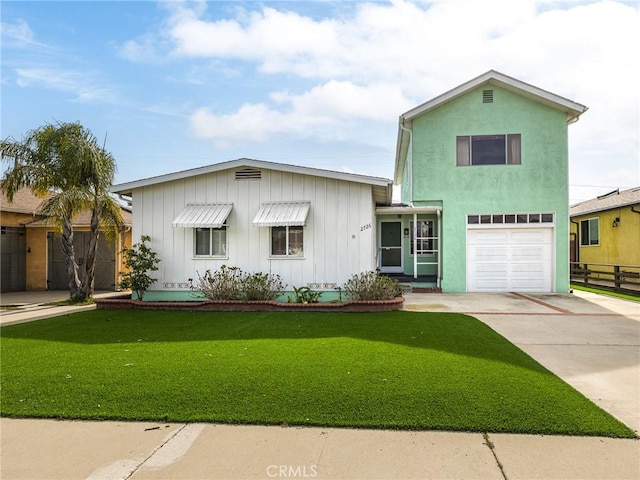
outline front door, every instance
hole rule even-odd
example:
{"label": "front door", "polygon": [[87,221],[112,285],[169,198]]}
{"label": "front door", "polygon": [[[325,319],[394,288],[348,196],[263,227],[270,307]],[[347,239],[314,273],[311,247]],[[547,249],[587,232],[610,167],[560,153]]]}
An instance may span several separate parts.
{"label": "front door", "polygon": [[402,222],[398,221],[382,221],[380,227],[380,272],[387,273],[403,273],[402,256]]}

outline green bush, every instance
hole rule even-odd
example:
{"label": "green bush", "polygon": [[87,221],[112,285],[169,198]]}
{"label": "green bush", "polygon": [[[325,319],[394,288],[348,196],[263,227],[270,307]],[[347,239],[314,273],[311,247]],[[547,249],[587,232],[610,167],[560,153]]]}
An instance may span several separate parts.
{"label": "green bush", "polygon": [[402,296],[403,292],[402,288],[398,281],[389,277],[381,275],[374,271],[370,271],[354,275],[346,282],[343,288],[347,297],[351,300],[357,301],[360,300],[385,300],[392,299],[399,296]]}
{"label": "green bush", "polygon": [[211,300],[273,300],[279,296],[285,287],[279,275],[256,273],[251,274],[243,272],[240,268],[223,265],[213,273],[208,269],[202,277],[198,272],[198,282],[192,289],[196,297],[204,297]]}
{"label": "green bush", "polygon": [[319,303],[319,299],[323,292],[315,291],[308,287],[293,287],[295,299],[296,303],[308,304],[309,303]]}
{"label": "green bush", "polygon": [[161,261],[157,257],[157,253],[153,251],[145,244],[152,239],[147,235],[142,235],[140,243],[134,244],[131,249],[125,248],[122,252],[125,258],[125,266],[130,269],[128,272],[120,272],[121,280],[118,286],[123,289],[130,289],[136,294],[138,299],[142,300],[145,293],[150,286],[158,280],[150,276],[148,272],[158,270],[157,264]]}
{"label": "green bush", "polygon": [[279,296],[284,289],[284,286],[279,275],[268,274],[264,273],[255,273],[253,274],[247,274],[243,280],[241,289],[243,294],[243,299],[248,301],[255,300],[273,300]]}

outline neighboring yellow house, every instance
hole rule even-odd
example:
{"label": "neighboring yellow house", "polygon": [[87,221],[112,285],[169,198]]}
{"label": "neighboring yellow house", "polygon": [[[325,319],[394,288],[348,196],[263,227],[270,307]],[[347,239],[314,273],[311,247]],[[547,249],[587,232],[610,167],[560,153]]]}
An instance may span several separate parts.
{"label": "neighboring yellow house", "polygon": [[[16,193],[12,202],[8,201],[4,193],[0,191],[0,292],[50,290],[66,290],[68,283],[65,260],[60,248],[60,240],[54,227],[45,224],[44,217],[35,214],[43,200],[33,195],[29,189],[23,188]],[[94,290],[115,290],[118,283],[118,272],[123,270],[122,248],[131,247],[131,212],[123,207],[123,217],[125,228],[114,238],[109,238],[105,235],[100,236],[96,264]],[[78,262],[82,262],[88,244],[90,225],[90,211],[85,211],[73,218],[74,238],[74,245]]]}
{"label": "neighboring yellow house", "polygon": [[622,191],[616,190],[610,193],[570,206],[570,229],[571,261],[591,266],[597,264],[611,266],[592,268],[605,271],[613,270],[613,266],[630,267],[623,270],[637,272],[640,268],[640,186]]}

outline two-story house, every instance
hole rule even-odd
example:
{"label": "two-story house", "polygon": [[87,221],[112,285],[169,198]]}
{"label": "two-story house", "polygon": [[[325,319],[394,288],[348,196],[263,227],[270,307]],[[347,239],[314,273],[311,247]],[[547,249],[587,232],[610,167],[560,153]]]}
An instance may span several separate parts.
{"label": "two-story house", "polygon": [[416,275],[435,275],[444,292],[526,291],[567,292],[569,287],[568,262],[568,126],[587,110],[585,106],[492,70],[400,115],[395,166],[395,183],[401,185],[403,207],[378,208],[381,245],[381,270]]}
{"label": "two-story house", "polygon": [[226,264],[251,272],[278,273],[289,288],[304,286],[327,291],[323,301],[333,298],[328,294],[355,274],[370,270],[407,277],[415,286],[441,288],[446,292],[485,291],[568,291],[568,158],[567,125],[577,120],[586,107],[494,71],[490,71],[407,112],[400,117],[395,164],[395,183],[401,185],[402,204],[392,204],[392,180],[248,159],[241,159],[118,185],[112,191],[132,197],[134,242],[142,235],[151,235],[151,246],[161,258],[159,280],[145,296],[145,300],[189,299],[189,287],[198,275]]}

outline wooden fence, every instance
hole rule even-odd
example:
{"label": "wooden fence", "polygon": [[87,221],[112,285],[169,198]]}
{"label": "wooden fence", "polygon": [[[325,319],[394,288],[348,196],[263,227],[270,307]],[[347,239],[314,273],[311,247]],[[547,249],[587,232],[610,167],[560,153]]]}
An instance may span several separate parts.
{"label": "wooden fence", "polygon": [[630,293],[640,295],[640,266],[636,265],[618,265],[574,262],[570,262],[570,277],[572,283],[584,285],[590,285],[595,287],[608,289],[623,293]]}

